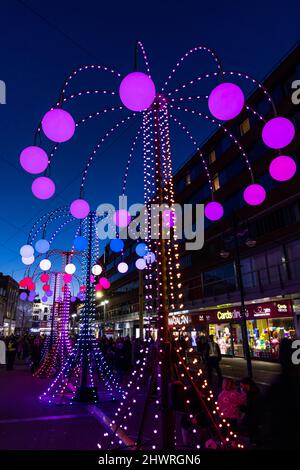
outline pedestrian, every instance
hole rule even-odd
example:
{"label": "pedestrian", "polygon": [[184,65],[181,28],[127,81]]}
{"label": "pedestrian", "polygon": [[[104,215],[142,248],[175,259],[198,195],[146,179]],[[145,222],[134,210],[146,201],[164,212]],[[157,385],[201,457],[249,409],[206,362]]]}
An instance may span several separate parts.
{"label": "pedestrian", "polygon": [[40,362],[41,356],[42,347],[42,343],[39,337],[36,337],[33,342],[31,353],[31,372],[34,373],[38,367]]}
{"label": "pedestrian", "polygon": [[206,342],[204,357],[207,367],[207,371],[208,381],[211,386],[212,382],[212,373],[214,369],[217,374],[218,380],[218,389],[221,390],[222,382],[223,378],[219,363],[220,363],[221,359],[221,354],[219,346],[214,340],[214,335],[209,335],[207,344]]}
{"label": "pedestrian", "polygon": [[245,433],[249,437],[250,443],[254,446],[258,446],[259,425],[261,417],[261,393],[258,387],[252,378],[247,377],[241,380],[240,385],[241,391],[246,394],[246,398],[245,403],[241,405],[240,409],[243,414],[240,427],[241,431]]}
{"label": "pedestrian", "polygon": [[207,341],[205,335],[201,334],[199,335],[198,335],[196,339],[197,351],[199,355],[201,360],[203,361],[204,359],[204,354]]}
{"label": "pedestrian", "polygon": [[225,418],[231,425],[234,431],[235,429],[236,431],[238,423],[242,417],[241,406],[246,403],[246,399],[247,397],[245,392],[239,392],[236,387],[236,384],[234,380],[230,378],[224,378],[222,385],[222,390],[218,397],[218,405],[222,418]]}
{"label": "pedestrian", "polygon": [[17,347],[16,342],[16,340],[13,334],[9,336],[9,337],[6,344],[6,370],[9,371],[13,371],[14,369],[14,365],[16,354]]}

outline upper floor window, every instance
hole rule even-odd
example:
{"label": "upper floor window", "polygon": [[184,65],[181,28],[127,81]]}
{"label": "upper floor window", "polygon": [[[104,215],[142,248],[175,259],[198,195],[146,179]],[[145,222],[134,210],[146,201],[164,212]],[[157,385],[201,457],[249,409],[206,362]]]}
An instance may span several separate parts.
{"label": "upper floor window", "polygon": [[241,136],[245,135],[250,129],[250,123],[249,118],[246,118],[240,125],[240,132]]}
{"label": "upper floor window", "polygon": [[215,174],[212,179],[212,184],[214,192],[215,191],[217,191],[220,187],[219,175],[217,174]]}
{"label": "upper floor window", "polygon": [[208,156],[209,164],[211,164],[216,161],[216,154],[215,150],[212,150],[209,154]]}
{"label": "upper floor window", "polygon": [[190,173],[187,173],[186,176],[185,182],[187,186],[191,184],[191,178]]}

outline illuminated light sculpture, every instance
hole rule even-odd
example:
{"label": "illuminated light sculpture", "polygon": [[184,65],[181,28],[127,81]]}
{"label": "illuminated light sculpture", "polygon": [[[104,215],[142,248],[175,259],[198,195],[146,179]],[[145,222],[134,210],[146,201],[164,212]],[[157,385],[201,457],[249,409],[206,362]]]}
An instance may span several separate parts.
{"label": "illuminated light sculpture", "polygon": [[102,267],[100,265],[96,264],[92,267],[92,274],[96,276],[100,275],[102,272]]}
{"label": "illuminated light sculpture", "polygon": [[48,259],[45,259],[41,260],[39,264],[40,268],[42,271],[46,271],[50,270],[52,264],[50,260]]}
{"label": "illuminated light sculpture", "polygon": [[102,284],[98,283],[95,285],[95,289],[97,293],[98,292],[103,290],[103,288]]}
{"label": "illuminated light sculpture", "polygon": [[34,263],[35,259],[35,257],[33,256],[31,256],[26,258],[22,257],[22,263],[26,265],[30,265]]}
{"label": "illuminated light sculpture", "polygon": [[51,297],[53,295],[53,291],[51,290],[50,290],[46,292],[47,297]]}
{"label": "illuminated light sculpture", "polygon": [[99,280],[100,285],[105,289],[106,289],[110,288],[110,284],[109,280],[105,277],[101,277]]}
{"label": "illuminated light sculpture", "polygon": [[82,236],[77,236],[74,240],[74,246],[75,250],[80,251],[86,250],[88,242],[86,238]]}
{"label": "illuminated light sculpture", "polygon": [[288,119],[284,117],[275,117],[269,121],[265,124],[262,132],[262,137],[265,144],[269,147],[275,149],[281,149],[285,147],[291,143],[294,137],[295,133],[295,129],[293,123]]}
{"label": "illuminated light sculpture", "polygon": [[50,285],[48,284],[44,284],[42,287],[43,291],[46,292],[50,290]]}
{"label": "illuminated light sculpture", "polygon": [[209,202],[205,207],[204,211],[205,215],[209,220],[214,221],[218,220],[223,217],[224,211],[223,206],[219,203],[215,201],[211,201],[213,202]]}
{"label": "illuminated light sculpture", "polygon": [[83,219],[87,217],[90,211],[90,207],[88,203],[88,202],[83,199],[76,199],[71,203],[70,208],[70,212],[72,216],[78,219]]}
{"label": "illuminated light sculpture", "polygon": [[142,258],[140,258],[136,260],[135,265],[138,270],[144,270],[146,267],[146,261]]}
{"label": "illuminated light sculpture", "polygon": [[42,128],[47,138],[55,142],[60,143],[65,142],[72,138],[74,134],[75,130],[75,122],[71,114],[66,111],[62,109],[52,109],[45,114],[42,120]]}
{"label": "illuminated light sculpture", "polygon": [[49,274],[45,273],[43,273],[40,277],[41,282],[48,282],[50,278]]}
{"label": "illuminated light sculpture", "polygon": [[128,270],[128,264],[125,262],[120,262],[117,267],[118,271],[123,274],[127,272]]}
{"label": "illuminated light sculpture", "polygon": [[46,295],[42,297],[42,302],[45,302],[43,303],[47,302],[48,298]]}
{"label": "illuminated light sculpture", "polygon": [[25,300],[27,300],[27,293],[26,292],[22,292],[20,295],[20,299],[24,301]]}
{"label": "illuminated light sculpture", "polygon": [[72,280],[72,275],[67,273],[63,275],[63,281],[66,283],[70,283]]}
{"label": "illuminated light sculpture", "polygon": [[71,263],[67,263],[69,264],[66,264],[65,268],[65,272],[70,275],[74,274],[76,272],[76,268],[75,264]]}
{"label": "illuminated light sculpture", "polygon": [[146,256],[149,250],[148,246],[144,243],[138,243],[135,248],[136,254],[141,257],[142,257]]}
{"label": "illuminated light sculpture", "polygon": [[122,102],[129,110],[134,111],[140,112],[145,110],[151,106],[155,98],[156,93],[155,86],[151,78],[147,75],[141,72],[133,72],[125,76],[120,85],[119,92],[120,98]]}
{"label": "illuminated light sculpture", "polygon": [[129,212],[124,209],[119,209],[121,210],[117,210],[113,215],[113,221],[115,224],[117,226],[121,228],[127,227],[130,224],[131,220],[131,216]]}
{"label": "illuminated light sculpture", "polygon": [[214,117],[220,120],[225,121],[230,120],[234,118],[239,115],[243,108],[245,100],[244,95],[241,89],[238,85],[229,82],[225,82],[218,85],[212,90],[209,96],[208,101],[208,106],[211,113]]}
{"label": "illuminated light sculpture", "polygon": [[35,179],[32,184],[32,192],[36,198],[43,200],[49,199],[50,198],[54,195],[55,191],[55,185],[53,181],[48,177],[46,177],[42,176]]}
{"label": "illuminated light sculpture", "polygon": [[21,257],[25,258],[29,258],[33,256],[34,252],[34,250],[32,246],[30,245],[23,245],[20,250],[20,253]]}
{"label": "illuminated light sculpture", "polygon": [[272,178],[278,181],[286,181],[292,178],[295,174],[297,169],[296,164],[293,158],[288,156],[282,155],[277,157],[270,163],[269,170],[270,174]]}
{"label": "illuminated light sculpture", "polygon": [[122,239],[116,238],[117,239],[112,239],[110,242],[110,249],[114,252],[120,252],[122,251],[124,247],[124,243]]}
{"label": "illuminated light sculpture", "polygon": [[45,239],[39,239],[35,244],[35,248],[38,253],[43,254],[44,254],[49,250],[50,246],[49,242]]}
{"label": "illuminated light sculpture", "polygon": [[23,169],[29,173],[33,174],[37,174],[41,173],[45,171],[48,165],[48,156],[45,151],[41,148],[37,146],[29,146],[22,151],[20,155],[20,163]]}
{"label": "illuminated light sculpture", "polygon": [[250,185],[244,190],[243,196],[246,203],[250,205],[255,206],[259,205],[263,203],[266,197],[266,192],[264,188],[260,185],[254,183]]}

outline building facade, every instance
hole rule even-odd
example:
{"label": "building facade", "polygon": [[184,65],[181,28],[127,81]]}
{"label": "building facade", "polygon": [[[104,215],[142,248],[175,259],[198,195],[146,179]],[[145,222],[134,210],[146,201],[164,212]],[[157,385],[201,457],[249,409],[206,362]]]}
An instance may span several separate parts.
{"label": "building facade", "polygon": [[[224,210],[224,217],[215,223],[205,219],[205,243],[200,251],[185,251],[184,242],[180,243],[180,264],[184,297],[184,311],[175,319],[170,317],[170,325],[173,321],[184,324],[192,339],[199,333],[213,334],[220,345],[223,354],[243,357],[240,311],[241,294],[238,279],[238,269],[241,274],[245,292],[248,337],[252,356],[264,359],[276,358],[278,354],[278,343],[282,337],[300,336],[300,202],[299,167],[293,179],[286,183],[277,182],[270,177],[268,169],[271,160],[278,154],[264,145],[261,137],[263,122],[251,109],[256,110],[265,121],[273,117],[272,108],[262,89],[258,88],[250,96],[242,113],[236,118],[226,124],[233,136],[240,142],[251,163],[256,182],[261,184],[267,191],[265,203],[255,207],[246,205],[243,199],[243,190],[250,183],[248,168],[239,150],[227,133],[220,129],[216,132],[202,145],[201,150],[206,159],[213,184],[214,199],[222,203]],[[134,264],[134,243],[127,242],[123,256],[130,268],[126,275],[118,274],[116,267],[121,258],[107,249],[105,256],[105,267],[112,286],[108,296],[107,321],[116,334],[127,334],[136,335],[138,329],[140,282]],[[291,101],[293,80],[300,79],[300,46],[296,46],[290,53],[269,75],[263,83],[275,102],[279,116],[286,116],[294,123],[296,131],[295,139],[285,150],[286,154],[293,157],[298,167],[300,154],[300,105],[296,105]],[[204,204],[209,201],[210,188],[198,154],[194,154],[174,175],[175,200],[179,203]],[[237,245],[241,260],[238,266],[236,254]],[[100,320],[104,316],[99,307]]]}
{"label": "building facade", "polygon": [[0,333],[7,335],[14,332],[16,320],[17,304],[18,304],[19,288],[18,282],[14,280],[11,276],[0,273]]}
{"label": "building facade", "polygon": [[36,333],[46,334],[50,332],[51,328],[52,305],[47,304],[40,301],[36,301],[33,303],[32,314],[32,321],[31,332]]}

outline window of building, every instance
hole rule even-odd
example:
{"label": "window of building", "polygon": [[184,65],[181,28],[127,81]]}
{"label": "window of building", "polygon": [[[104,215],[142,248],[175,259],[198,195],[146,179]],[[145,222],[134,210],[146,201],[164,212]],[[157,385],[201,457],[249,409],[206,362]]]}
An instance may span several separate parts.
{"label": "window of building", "polygon": [[39,320],[39,316],[37,315],[33,315],[32,319],[34,320],[32,321],[38,321]]}
{"label": "window of building", "polygon": [[219,175],[217,174],[215,174],[212,179],[212,181],[213,191],[217,191],[220,187]]}
{"label": "window of building", "polygon": [[47,321],[47,315],[44,315],[43,317],[43,321]]}
{"label": "window of building", "polygon": [[212,150],[209,154],[208,156],[209,164],[211,164],[216,161],[216,154],[215,150]]}
{"label": "window of building", "polygon": [[240,132],[241,136],[245,135],[250,129],[250,123],[249,118],[246,118],[240,125]]}
{"label": "window of building", "polygon": [[187,186],[191,184],[191,177],[190,173],[187,173],[186,176],[185,183]]}

